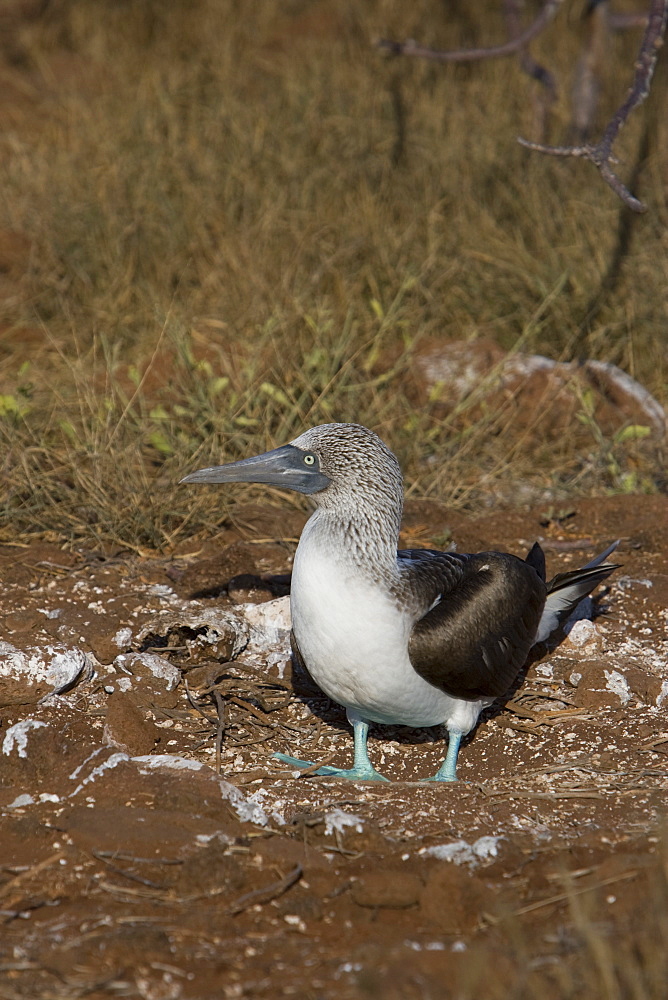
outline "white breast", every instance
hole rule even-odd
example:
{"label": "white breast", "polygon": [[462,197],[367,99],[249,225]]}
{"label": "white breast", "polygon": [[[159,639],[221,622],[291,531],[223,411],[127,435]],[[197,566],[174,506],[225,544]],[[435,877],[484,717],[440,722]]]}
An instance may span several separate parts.
{"label": "white breast", "polygon": [[371,721],[421,727],[445,723],[466,733],[474,725],[482,706],[479,702],[470,702],[452,698],[424,680],[414,671],[408,656],[408,640],[413,621],[400,614],[394,599],[357,572],[355,566],[327,548],[307,526],[295,556],[292,578],[291,602],[292,624],[301,653],[312,677],[329,697]]}

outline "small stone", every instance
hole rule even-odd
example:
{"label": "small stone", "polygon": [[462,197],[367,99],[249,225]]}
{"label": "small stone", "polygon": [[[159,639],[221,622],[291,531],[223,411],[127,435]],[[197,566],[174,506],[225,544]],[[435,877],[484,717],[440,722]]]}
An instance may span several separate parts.
{"label": "small stone", "polygon": [[353,884],[351,891],[352,900],[360,906],[375,908],[390,908],[399,909],[418,905],[423,888],[423,883],[419,877],[404,872],[385,871],[368,874]]}
{"label": "small stone", "polygon": [[496,894],[476,876],[452,863],[444,862],[433,870],[421,895],[421,912],[424,918],[436,925],[442,933],[458,935],[471,932],[480,924],[483,914],[496,908]]}
{"label": "small stone", "polygon": [[660,677],[649,675],[639,668],[632,666],[625,666],[623,672],[629,687],[631,691],[647,705],[653,705],[657,704],[662,692],[663,683]]}
{"label": "small stone", "polygon": [[103,735],[105,743],[126,752],[131,756],[149,755],[160,738],[160,732],[153,722],[147,720],[129,696],[120,692],[115,692],[109,697]]}
{"label": "small stone", "polygon": [[576,689],[574,701],[578,707],[594,710],[608,707],[619,708],[627,704],[631,697],[631,692],[625,675],[619,671],[610,669],[602,663],[598,662],[583,663],[581,670],[581,679]]}
{"label": "small stone", "polygon": [[577,651],[580,655],[584,653],[589,656],[603,651],[603,638],[595,623],[585,619],[575,622],[570,630],[563,643],[564,650],[571,652]]}
{"label": "small stone", "polygon": [[119,653],[119,648],[113,638],[107,635],[93,635],[89,637],[88,644],[92,652],[100,664],[104,665],[108,665],[112,664],[115,658]]}
{"label": "small stone", "polygon": [[174,708],[179,698],[178,686],[181,680],[181,672],[165,657],[152,653],[145,652],[133,653],[119,654],[115,657],[113,665],[119,675],[114,687],[119,688],[119,681],[124,679],[130,680],[135,694],[135,702],[153,703],[163,708]]}

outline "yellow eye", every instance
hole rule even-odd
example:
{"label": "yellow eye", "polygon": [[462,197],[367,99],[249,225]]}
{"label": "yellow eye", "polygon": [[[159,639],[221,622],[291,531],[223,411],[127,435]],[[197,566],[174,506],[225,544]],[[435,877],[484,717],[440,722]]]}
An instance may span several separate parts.
{"label": "yellow eye", "polygon": [[315,459],[314,455],[310,454],[306,454],[304,457],[304,464],[309,466],[313,466],[315,463]]}

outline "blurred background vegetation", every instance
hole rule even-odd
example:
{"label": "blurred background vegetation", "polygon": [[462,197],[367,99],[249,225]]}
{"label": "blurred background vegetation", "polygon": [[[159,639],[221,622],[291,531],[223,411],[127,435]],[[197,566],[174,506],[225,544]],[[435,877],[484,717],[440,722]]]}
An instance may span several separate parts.
{"label": "blurred background vegetation", "polygon": [[[667,392],[668,174],[665,70],[660,62],[649,99],[629,122],[619,142],[620,173],[650,208],[645,216],[631,216],[588,163],[545,157],[519,147],[517,135],[559,143],[572,140],[571,88],[587,25],[583,2],[567,2],[531,51],[556,77],[559,93],[544,136],[535,133],[541,86],[523,73],[516,58],[450,65],[383,55],[372,44],[380,35],[448,48],[496,44],[507,37],[501,4],[493,0],[414,0],[96,0],[8,0],[3,9],[0,114],[0,436],[4,485],[0,500],[0,531],[5,537],[41,533],[165,549],[190,533],[212,529],[231,505],[259,491],[190,491],[174,485],[185,472],[282,444],[309,425],[328,420],[357,420],[376,429],[399,454],[413,496],[436,492],[446,504],[496,502],[522,480],[540,497],[611,490],[609,443],[581,419],[578,450],[521,451],[509,425],[491,412],[462,429],[433,400],[417,407],[404,376],[423,342],[486,339],[557,359],[598,358],[622,366],[665,404]],[[641,35],[638,28],[612,34],[602,66],[598,130],[625,96]],[[659,469],[645,476],[643,489],[661,488]],[[526,23],[541,5],[526,4]]]}

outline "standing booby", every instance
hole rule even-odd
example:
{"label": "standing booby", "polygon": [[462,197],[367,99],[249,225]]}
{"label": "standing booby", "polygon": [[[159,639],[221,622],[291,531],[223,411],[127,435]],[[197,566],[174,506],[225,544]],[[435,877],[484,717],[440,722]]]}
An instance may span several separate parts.
{"label": "standing booby", "polygon": [[[362,780],[387,780],[372,767],[367,750],[368,722],[424,727],[445,723],[449,736],[447,755],[439,771],[429,780],[454,781],[460,740],[473,729],[483,708],[507,693],[518,677],[534,644],[547,638],[589,592],[618,566],[606,562],[617,542],[580,570],[559,574],[546,584],[544,552],[536,542],[525,560],[505,553],[487,552],[472,555],[426,550],[397,550],[403,503],[403,480],[397,459],[376,434],[359,424],[331,423],[311,428],[285,446],[247,459],[195,472],[181,480],[185,483],[253,482],[294,490],[312,497],[316,508],[304,528],[294,558],[291,593],[293,651],[328,697],[345,706],[354,734],[354,764],[350,770],[324,765],[313,773]],[[312,763],[276,753],[277,758],[299,768],[315,767]]]}

